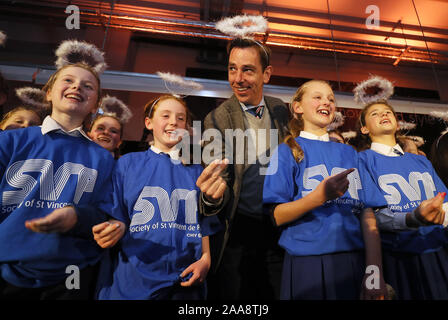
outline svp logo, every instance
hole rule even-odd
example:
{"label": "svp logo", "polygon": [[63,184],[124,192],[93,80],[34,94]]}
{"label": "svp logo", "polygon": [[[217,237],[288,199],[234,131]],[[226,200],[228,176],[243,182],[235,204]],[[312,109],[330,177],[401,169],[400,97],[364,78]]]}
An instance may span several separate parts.
{"label": "svp logo", "polygon": [[17,205],[22,203],[39,184],[40,190],[40,200],[57,201],[62,193],[72,175],[77,176],[77,180],[73,203],[77,204],[85,192],[93,192],[98,173],[97,170],[88,168],[80,164],[67,162],[62,165],[54,172],[54,166],[52,161],[44,159],[27,159],[29,160],[18,161],[12,164],[7,170],[5,174],[6,181],[8,185],[18,190],[4,191],[2,195],[2,206]]}
{"label": "svp logo", "polygon": [[[190,232],[196,235],[199,231],[199,227],[197,217],[197,190],[174,189],[170,195],[163,188],[156,186],[145,186],[139,196],[134,206],[134,213],[131,220],[130,227],[131,233],[136,232],[153,230],[158,229],[176,229]],[[156,212],[160,212],[160,222],[158,218],[156,223],[148,224],[154,217]],[[184,210],[180,210],[180,204],[181,200],[185,202]],[[177,223],[179,212],[184,212],[185,218],[181,216]],[[148,199],[153,199],[159,208],[155,208],[153,203]]]}

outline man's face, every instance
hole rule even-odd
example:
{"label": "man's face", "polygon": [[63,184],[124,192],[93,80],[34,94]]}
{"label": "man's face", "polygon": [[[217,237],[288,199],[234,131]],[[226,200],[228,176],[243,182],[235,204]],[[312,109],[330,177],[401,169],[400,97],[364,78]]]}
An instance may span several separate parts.
{"label": "man's face", "polygon": [[248,47],[246,48],[233,48],[229,55],[228,74],[228,80],[233,92],[239,101],[247,105],[258,105],[262,99],[263,93],[263,85],[269,82],[272,71],[272,67],[268,66],[263,72],[258,51],[252,47]]}

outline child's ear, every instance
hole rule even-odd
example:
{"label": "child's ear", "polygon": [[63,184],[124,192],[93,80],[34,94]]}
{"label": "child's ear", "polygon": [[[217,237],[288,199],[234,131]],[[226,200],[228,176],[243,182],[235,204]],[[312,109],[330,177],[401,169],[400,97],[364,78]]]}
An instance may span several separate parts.
{"label": "child's ear", "polygon": [[145,117],[145,126],[148,130],[152,130],[153,128],[152,121],[149,117]]}
{"label": "child's ear", "polygon": [[46,98],[47,102],[51,102],[51,89],[49,89],[46,93]]}
{"label": "child's ear", "polygon": [[292,105],[293,110],[295,114],[303,113],[303,109],[300,102],[298,101],[294,101]]}
{"label": "child's ear", "polygon": [[362,134],[369,134],[369,131],[366,126],[362,126],[360,129],[360,130]]}

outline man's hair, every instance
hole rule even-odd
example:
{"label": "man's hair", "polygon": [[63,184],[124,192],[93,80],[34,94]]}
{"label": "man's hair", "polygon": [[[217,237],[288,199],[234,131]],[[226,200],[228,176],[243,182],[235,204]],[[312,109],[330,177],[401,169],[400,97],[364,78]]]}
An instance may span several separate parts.
{"label": "man's hair", "polygon": [[247,38],[235,38],[228,44],[227,51],[229,57],[233,48],[247,48],[251,47],[255,49],[258,53],[260,58],[260,62],[262,66],[262,70],[264,71],[270,64],[270,62],[271,50],[266,46],[256,40],[254,40]]}

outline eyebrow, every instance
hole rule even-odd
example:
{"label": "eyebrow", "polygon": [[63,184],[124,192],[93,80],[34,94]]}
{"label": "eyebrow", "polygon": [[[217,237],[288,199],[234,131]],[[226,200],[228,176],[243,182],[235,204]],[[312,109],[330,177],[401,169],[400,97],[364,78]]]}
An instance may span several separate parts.
{"label": "eyebrow", "polygon": [[[254,68],[252,69],[256,68],[256,66],[251,64],[247,64],[240,66],[243,68]],[[236,63],[233,63],[229,62],[228,66],[236,66]]]}
{"label": "eyebrow", "polygon": [[[81,82],[85,82],[94,83],[92,84],[96,83],[96,81],[88,79],[86,80],[83,79]],[[69,74],[65,74],[61,75],[61,77],[65,77],[67,76],[73,78],[77,77],[73,75],[68,73]]]}

